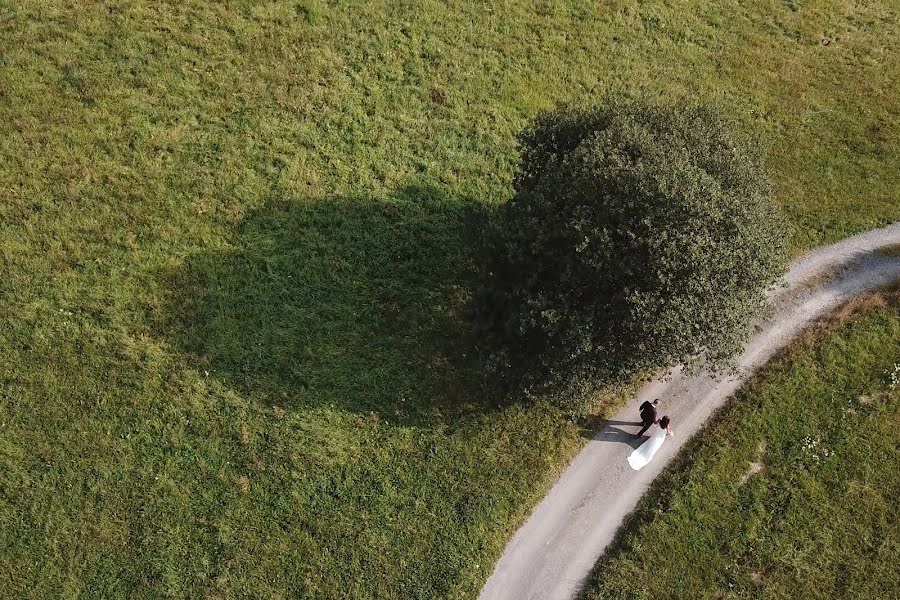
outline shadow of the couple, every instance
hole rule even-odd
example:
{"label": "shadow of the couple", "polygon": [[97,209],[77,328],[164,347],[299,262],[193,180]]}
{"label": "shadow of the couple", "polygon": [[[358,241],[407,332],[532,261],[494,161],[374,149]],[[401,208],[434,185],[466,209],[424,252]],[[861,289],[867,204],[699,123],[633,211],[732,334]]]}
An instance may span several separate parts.
{"label": "shadow of the couple", "polygon": [[[642,425],[639,421],[635,422],[625,421],[609,420],[604,426],[594,437],[595,441],[608,442],[614,442],[623,443],[633,448],[638,448],[645,439],[645,436],[635,437],[635,435]],[[625,431],[615,425],[626,425],[639,428],[632,432]]]}

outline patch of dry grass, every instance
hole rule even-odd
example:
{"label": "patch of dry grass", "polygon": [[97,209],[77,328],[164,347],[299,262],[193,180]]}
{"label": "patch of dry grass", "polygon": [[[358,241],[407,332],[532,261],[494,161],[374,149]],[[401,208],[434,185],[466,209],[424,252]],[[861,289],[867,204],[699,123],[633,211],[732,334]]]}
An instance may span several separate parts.
{"label": "patch of dry grass", "polygon": [[884,256],[895,257],[900,257],[900,244],[896,244],[883,247],[878,250],[878,253]]}

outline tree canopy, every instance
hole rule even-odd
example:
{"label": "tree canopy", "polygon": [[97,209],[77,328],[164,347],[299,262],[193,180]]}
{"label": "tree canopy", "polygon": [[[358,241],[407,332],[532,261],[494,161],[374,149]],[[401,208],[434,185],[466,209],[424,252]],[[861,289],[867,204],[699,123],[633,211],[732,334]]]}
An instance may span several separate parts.
{"label": "tree canopy", "polygon": [[490,235],[487,283],[477,299],[484,350],[493,372],[513,387],[532,394],[548,394],[573,414],[587,409],[597,388],[645,370],[705,359],[724,366],[749,335],[751,324],[766,308],[765,290],[777,280],[785,263],[786,222],[773,199],[773,189],[763,164],[761,148],[714,109],[687,103],[663,105],[644,100],[617,99],[593,109],[564,108],[539,116],[520,136],[521,167],[514,181],[515,197],[501,208]]}

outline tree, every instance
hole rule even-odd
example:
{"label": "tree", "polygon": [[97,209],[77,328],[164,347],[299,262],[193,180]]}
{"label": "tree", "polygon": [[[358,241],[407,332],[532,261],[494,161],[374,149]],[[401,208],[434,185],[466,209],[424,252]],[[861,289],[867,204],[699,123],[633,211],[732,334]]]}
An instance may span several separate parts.
{"label": "tree", "polygon": [[761,315],[767,306],[764,292],[779,278],[785,263],[786,222],[775,202],[759,146],[736,131],[726,119],[712,109],[685,103],[666,106],[643,100],[616,99],[592,110],[566,108],[540,116],[520,135],[521,167],[514,181],[515,197],[501,208],[490,235],[486,284],[476,298],[485,356],[493,373],[514,389],[549,396],[572,414],[586,411],[597,389],[644,371],[677,364],[695,365],[702,360],[724,367],[748,337],[753,319]]}

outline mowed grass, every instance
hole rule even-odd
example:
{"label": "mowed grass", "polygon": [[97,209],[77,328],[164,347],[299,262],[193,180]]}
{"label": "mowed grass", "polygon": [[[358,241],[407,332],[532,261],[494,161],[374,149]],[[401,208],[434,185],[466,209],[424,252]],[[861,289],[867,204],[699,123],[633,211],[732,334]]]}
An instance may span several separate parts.
{"label": "mowed grass", "polygon": [[894,558],[900,550],[900,471],[897,467],[897,450],[900,439],[900,383],[891,388],[890,372],[900,373],[900,295],[895,294],[892,303],[857,314],[828,333],[812,336],[770,365],[734,401],[656,482],[595,572],[584,599],[641,598],[900,598],[900,568]]}
{"label": "mowed grass", "polygon": [[470,360],[471,341],[464,309],[477,265],[472,238],[492,207],[510,197],[516,134],[530,116],[561,101],[590,102],[622,88],[661,97],[694,96],[718,102],[767,145],[780,199],[796,225],[791,244],[797,251],[896,219],[900,121],[894,85],[900,76],[897,7],[889,3],[638,3],[238,2],[109,3],[0,1],[0,521],[0,589],[12,597],[472,597],[512,532],[582,440],[578,428],[542,404],[499,407]]}

